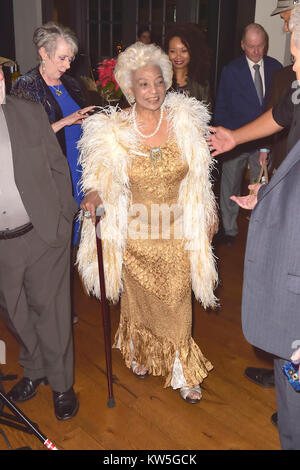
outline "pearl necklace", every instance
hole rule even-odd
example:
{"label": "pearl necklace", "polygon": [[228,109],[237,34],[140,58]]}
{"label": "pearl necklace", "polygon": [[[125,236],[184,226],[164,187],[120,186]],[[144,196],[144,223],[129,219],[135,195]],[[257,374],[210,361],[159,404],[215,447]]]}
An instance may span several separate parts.
{"label": "pearl necklace", "polygon": [[133,122],[135,131],[142,137],[145,138],[150,138],[154,136],[159,130],[160,129],[163,117],[163,106],[161,106],[160,117],[158,124],[156,128],[153,133],[149,135],[145,135],[141,132],[139,130],[137,126],[136,119],[136,103],[135,103],[132,110],[133,114]]}

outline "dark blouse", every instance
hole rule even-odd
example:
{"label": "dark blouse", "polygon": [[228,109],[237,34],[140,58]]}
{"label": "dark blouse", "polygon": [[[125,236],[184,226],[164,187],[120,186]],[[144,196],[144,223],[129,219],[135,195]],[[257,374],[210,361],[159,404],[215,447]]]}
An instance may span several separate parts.
{"label": "dark blouse", "polygon": [[178,92],[186,93],[188,96],[193,97],[200,101],[204,101],[206,104],[210,106],[211,104],[210,87],[208,81],[205,86],[193,80],[191,80],[188,76],[187,80],[187,84],[183,86],[179,86],[177,85],[173,87],[174,90]]}
{"label": "dark blouse", "polygon": [[[43,106],[48,116],[50,125],[64,117],[61,109],[39,71],[39,67],[38,66],[33,69],[16,80],[13,86],[10,94],[19,97],[36,102],[40,102]],[[79,84],[72,76],[65,74],[60,79],[62,83],[75,102],[76,102],[80,108],[87,106]],[[63,128],[55,134],[64,154],[66,155],[66,145],[64,128]]]}

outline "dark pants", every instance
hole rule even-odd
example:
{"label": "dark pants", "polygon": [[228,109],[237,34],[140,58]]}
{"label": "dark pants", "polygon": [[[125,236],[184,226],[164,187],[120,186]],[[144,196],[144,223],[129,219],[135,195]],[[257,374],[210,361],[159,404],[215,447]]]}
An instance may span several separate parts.
{"label": "dark pants", "polygon": [[239,206],[234,201],[230,200],[230,196],[234,195],[239,196],[241,193],[243,179],[245,170],[248,163],[250,168],[250,183],[254,182],[259,175],[261,167],[259,163],[259,151],[252,152],[246,152],[222,163],[222,169],[220,195],[220,205],[223,227],[226,235],[235,236],[238,234],[238,226],[237,221],[239,210]]}
{"label": "dark pants", "polygon": [[34,229],[23,236],[8,240],[0,240],[0,308],[5,322],[16,338],[21,346],[19,360],[24,369],[24,375],[34,380],[43,377],[47,377],[52,389],[61,392],[67,391],[73,384],[73,343],[70,307],[70,244],[69,239],[60,247],[49,247],[38,235]]}

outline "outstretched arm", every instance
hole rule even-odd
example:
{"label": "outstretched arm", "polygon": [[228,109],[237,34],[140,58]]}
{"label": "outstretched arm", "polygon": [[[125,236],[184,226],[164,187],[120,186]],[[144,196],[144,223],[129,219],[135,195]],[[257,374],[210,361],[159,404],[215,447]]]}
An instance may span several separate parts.
{"label": "outstretched arm", "polygon": [[238,145],[254,140],[269,136],[280,131],[284,128],[276,123],[273,117],[272,110],[269,110],[252,122],[236,130],[231,130],[220,127],[212,127],[208,130],[213,133],[207,136],[207,142],[211,151],[211,156],[214,157],[227,151],[231,150]]}

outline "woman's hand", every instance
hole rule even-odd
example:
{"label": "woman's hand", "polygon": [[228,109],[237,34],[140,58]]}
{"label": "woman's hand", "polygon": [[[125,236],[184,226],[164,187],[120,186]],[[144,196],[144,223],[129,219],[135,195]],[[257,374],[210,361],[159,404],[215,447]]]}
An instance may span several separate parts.
{"label": "woman's hand", "polygon": [[214,222],[210,228],[209,233],[209,237],[210,243],[211,243],[216,232],[219,226],[219,220],[217,216],[216,217],[214,221]]}
{"label": "woman's hand", "polygon": [[98,191],[95,190],[88,193],[87,194],[82,201],[80,206],[84,211],[88,211],[89,212],[92,219],[93,224],[95,225],[96,221],[96,208],[101,205],[103,204],[98,192]]}
{"label": "woman's hand", "polygon": [[95,106],[89,106],[75,112],[64,118],[66,127],[67,126],[70,126],[74,124],[82,124],[85,119],[90,116],[89,115],[88,112],[92,110]]}
{"label": "woman's hand", "polygon": [[54,132],[56,133],[63,128],[67,126],[76,125],[81,125],[85,119],[89,116],[88,112],[92,110],[96,106],[88,106],[73,113],[63,118],[56,122],[51,125]]}

